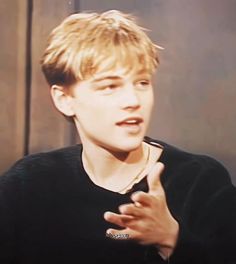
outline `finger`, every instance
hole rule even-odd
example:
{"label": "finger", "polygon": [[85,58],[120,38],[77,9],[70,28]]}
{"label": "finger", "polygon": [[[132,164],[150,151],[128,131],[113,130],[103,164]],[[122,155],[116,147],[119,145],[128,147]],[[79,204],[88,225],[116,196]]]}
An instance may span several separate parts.
{"label": "finger", "polygon": [[126,227],[126,223],[134,219],[132,218],[134,217],[127,215],[122,215],[111,212],[105,212],[104,215],[104,219],[109,222],[113,224],[115,224],[121,227]]}
{"label": "finger", "polygon": [[132,231],[127,229],[120,230],[114,229],[108,229],[106,232],[106,236],[112,239],[124,240],[131,239],[132,237]]}
{"label": "finger", "polygon": [[157,162],[153,167],[149,174],[147,176],[147,180],[149,189],[149,193],[155,195],[159,193],[157,192],[163,192],[163,188],[161,184],[160,178],[162,173],[164,169],[164,164],[160,162]]}
{"label": "finger", "polygon": [[139,192],[136,192],[131,195],[131,199],[137,207],[148,206],[150,206],[152,202],[152,196],[149,194],[141,191],[137,191]]}
{"label": "finger", "polygon": [[124,215],[128,215],[136,217],[141,217],[143,215],[143,211],[140,206],[134,205],[136,204],[130,203],[132,204],[126,204],[119,206],[119,211]]}

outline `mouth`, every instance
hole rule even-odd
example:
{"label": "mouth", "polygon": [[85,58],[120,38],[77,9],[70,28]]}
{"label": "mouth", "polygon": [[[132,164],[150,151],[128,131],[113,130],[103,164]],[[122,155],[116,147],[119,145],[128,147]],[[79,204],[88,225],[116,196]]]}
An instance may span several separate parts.
{"label": "mouth", "polygon": [[141,131],[141,124],[145,121],[142,118],[138,117],[130,117],[128,118],[127,118],[123,120],[116,123],[116,125],[122,128],[124,128],[129,131],[127,132],[133,133],[137,133]]}

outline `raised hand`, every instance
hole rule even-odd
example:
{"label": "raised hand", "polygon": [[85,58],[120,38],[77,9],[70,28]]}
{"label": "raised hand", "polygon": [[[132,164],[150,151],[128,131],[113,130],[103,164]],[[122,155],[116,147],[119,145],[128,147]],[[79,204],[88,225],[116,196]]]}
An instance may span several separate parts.
{"label": "raised hand", "polygon": [[178,223],[171,214],[167,205],[165,193],[160,180],[161,175],[164,169],[164,165],[158,161],[154,166],[149,174],[148,173],[147,180],[149,189],[148,193],[140,192],[133,193],[131,198],[134,203],[124,204],[119,207],[120,215],[112,212],[105,212],[104,217],[106,221],[117,225],[124,228],[122,230],[112,229],[108,229],[107,233],[111,238],[122,239],[130,239],[135,240],[139,243],[145,245],[156,245],[162,253],[166,256],[171,254],[173,251],[177,242],[179,227]]}

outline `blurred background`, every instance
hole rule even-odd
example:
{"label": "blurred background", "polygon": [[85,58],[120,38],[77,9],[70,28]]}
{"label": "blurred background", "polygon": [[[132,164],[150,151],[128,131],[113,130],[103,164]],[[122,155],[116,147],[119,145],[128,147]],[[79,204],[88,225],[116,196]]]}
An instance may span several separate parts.
{"label": "blurred background", "polygon": [[152,123],[148,132],[148,136],[165,141],[187,151],[209,155],[215,158],[225,166],[230,173],[234,184],[236,184],[236,17],[236,0],[145,0],[6,0],[0,0],[0,34],[1,38],[0,59],[0,145],[1,149],[0,168],[0,173],[6,171],[15,161],[28,154],[58,148],[79,142],[74,126],[67,121],[55,110],[50,98],[48,86],[41,72],[39,61],[45,45],[47,37],[50,31],[69,14],[79,11],[104,11],[110,9],[118,9],[122,11],[131,13],[138,17],[139,24],[149,29],[148,33],[155,42],[165,48],[160,54],[161,64],[157,72],[155,80],[155,92],[156,104],[153,114]]}

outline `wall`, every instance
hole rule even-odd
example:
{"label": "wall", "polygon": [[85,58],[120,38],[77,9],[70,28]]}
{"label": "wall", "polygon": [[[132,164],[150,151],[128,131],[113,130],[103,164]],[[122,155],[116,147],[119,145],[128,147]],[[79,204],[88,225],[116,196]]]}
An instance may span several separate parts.
{"label": "wall", "polygon": [[60,147],[71,144],[75,142],[75,129],[61,115],[56,112],[50,99],[49,88],[42,74],[39,63],[49,32],[63,19],[74,10],[74,1],[56,0],[0,0],[0,28],[1,38],[0,61],[0,137],[1,154],[0,165],[0,173],[2,173],[18,159],[28,154]]}
{"label": "wall", "polygon": [[13,0],[11,1],[0,1],[0,33],[1,37],[0,60],[0,131],[0,144],[1,148],[0,171],[3,171],[11,165],[13,161],[19,158],[24,154],[25,146],[25,106],[26,84],[26,54],[27,8],[27,1],[22,0],[21,3],[17,0]]}

